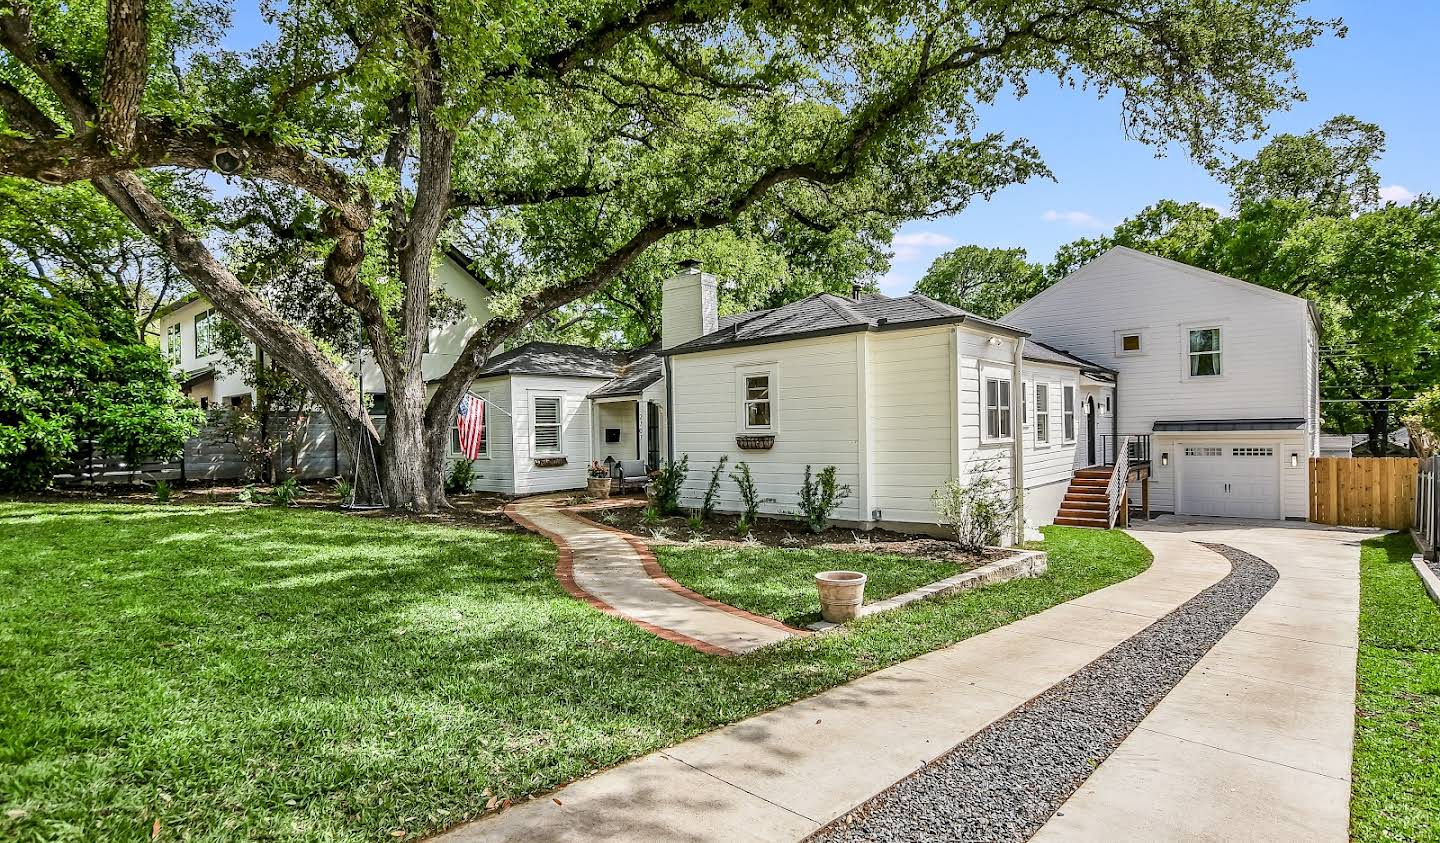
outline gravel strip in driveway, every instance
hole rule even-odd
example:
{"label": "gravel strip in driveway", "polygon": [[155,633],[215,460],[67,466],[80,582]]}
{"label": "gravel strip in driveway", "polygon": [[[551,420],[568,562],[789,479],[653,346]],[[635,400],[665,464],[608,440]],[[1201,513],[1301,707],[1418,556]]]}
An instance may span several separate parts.
{"label": "gravel strip in driveway", "polygon": [[1232,572],[1210,588],[902,781],[816,832],[809,841],[1026,841],[1034,834],[1216,642],[1220,640],[1278,581],[1278,572],[1265,561],[1225,545],[1202,544],[1231,561]]}

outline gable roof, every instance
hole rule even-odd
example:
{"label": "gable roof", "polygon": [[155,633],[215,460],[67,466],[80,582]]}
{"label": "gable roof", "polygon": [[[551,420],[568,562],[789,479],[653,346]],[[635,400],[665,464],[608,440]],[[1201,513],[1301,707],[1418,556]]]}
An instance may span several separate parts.
{"label": "gable roof", "polygon": [[1318,310],[1313,302],[1307,299],[1267,287],[1124,246],[1114,246],[1097,257],[1014,308],[1011,313],[1023,311],[1030,303],[1045,297],[1071,279],[1099,265],[1117,260],[1126,260],[1144,262],[1159,268],[1172,270],[1196,279],[1220,284],[1278,300],[1287,300],[1305,306],[1318,332],[1320,328],[1320,319]]}
{"label": "gable roof", "polygon": [[1014,336],[1027,336],[1022,330],[987,319],[918,294],[892,298],[875,293],[855,300],[828,293],[821,293],[769,310],[740,315],[728,320],[722,319],[718,330],[659,353],[669,355],[862,331],[875,331],[923,327],[933,325],[971,323]]}

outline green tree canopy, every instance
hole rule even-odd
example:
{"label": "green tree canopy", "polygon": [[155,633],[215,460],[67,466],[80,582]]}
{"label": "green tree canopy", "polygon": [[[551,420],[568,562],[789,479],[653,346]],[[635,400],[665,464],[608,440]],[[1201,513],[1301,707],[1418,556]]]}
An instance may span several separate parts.
{"label": "green tree canopy", "polygon": [[1237,210],[1245,204],[1272,199],[1297,201],[1310,206],[1318,213],[1339,216],[1373,208],[1379,204],[1380,177],[1374,166],[1385,149],[1385,135],[1378,126],[1347,115],[1338,115],[1316,128],[1302,134],[1280,134],[1271,139],[1253,158],[1240,161],[1222,171],[1222,177],[1231,188],[1234,206]]}
{"label": "green tree canopy", "polygon": [[1025,249],[995,249],[976,246],[962,246],[938,257],[915,288],[916,292],[987,318],[998,318],[1049,285],[1043,267],[1028,262]]}
{"label": "green tree canopy", "polygon": [[66,294],[47,290],[14,265],[0,260],[0,363],[0,489],[40,489],[74,457],[79,442],[90,440],[101,450],[135,459],[166,458],[176,455],[201,421],[200,413],[183,397],[156,349],[136,338],[132,313],[116,288],[79,288]]}

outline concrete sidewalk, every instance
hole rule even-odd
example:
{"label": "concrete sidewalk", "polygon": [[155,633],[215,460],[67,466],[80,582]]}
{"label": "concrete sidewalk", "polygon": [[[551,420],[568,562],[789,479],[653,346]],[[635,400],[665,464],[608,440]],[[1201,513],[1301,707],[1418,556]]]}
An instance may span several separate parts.
{"label": "concrete sidewalk", "polygon": [[1131,533],[1160,554],[1177,539],[1223,543],[1265,559],[1281,573],[1279,583],[1187,675],[1034,837],[1033,841],[1189,840],[1346,841],[1348,832],[1358,614],[1359,543],[1373,532],[1217,519],[1164,518]]}
{"label": "concrete sidewalk", "polygon": [[1156,554],[1153,566],[1140,575],[1007,626],[864,677],[856,681],[625,764],[442,836],[447,843],[518,840],[793,841],[802,838],[915,770],[1142,629],[1229,573],[1229,562],[1181,536],[1156,533],[1145,537]]}

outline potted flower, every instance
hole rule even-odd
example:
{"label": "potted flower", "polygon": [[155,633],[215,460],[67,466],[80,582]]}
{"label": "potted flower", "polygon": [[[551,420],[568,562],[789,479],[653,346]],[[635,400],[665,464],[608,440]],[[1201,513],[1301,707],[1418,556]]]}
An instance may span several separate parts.
{"label": "potted flower", "polygon": [[824,620],[831,623],[840,623],[855,618],[863,601],[864,587],[868,577],[863,573],[852,571],[824,571],[816,574],[815,578],[821,605],[821,613]]}
{"label": "potted flower", "polygon": [[604,498],[610,496],[612,483],[610,470],[597,461],[593,461],[588,470],[587,487],[587,492],[591,497]]}

